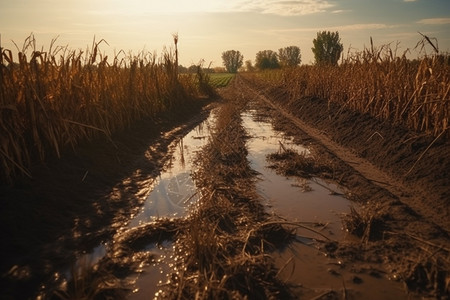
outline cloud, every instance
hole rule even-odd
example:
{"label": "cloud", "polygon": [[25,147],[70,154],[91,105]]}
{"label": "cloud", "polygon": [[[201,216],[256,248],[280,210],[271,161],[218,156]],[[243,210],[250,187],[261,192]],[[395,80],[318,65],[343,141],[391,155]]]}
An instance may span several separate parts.
{"label": "cloud", "polygon": [[[181,0],[129,0],[126,2],[118,2],[113,5],[103,6],[99,4],[107,0],[99,0],[93,8],[88,9],[88,13],[95,15],[128,15],[171,14],[197,13],[212,12],[220,13],[249,12],[278,15],[283,16],[294,16],[314,14],[328,11],[336,5],[327,0],[230,0],[225,1],[219,0],[198,0],[194,2]],[[338,13],[343,11],[334,11]]]}
{"label": "cloud", "polygon": [[369,30],[373,30],[393,28],[397,26],[375,23],[364,23],[362,24],[354,24],[338,26],[328,27],[301,27],[295,28],[279,29],[275,29],[266,31],[266,32],[275,33],[301,32],[316,32],[325,30],[328,31],[348,31]]}
{"label": "cloud", "polygon": [[450,18],[430,18],[428,19],[422,19],[417,22],[417,23],[421,24],[434,25],[439,25],[450,24]]}
{"label": "cloud", "polygon": [[123,3],[118,3],[104,7],[100,6],[88,11],[92,15],[121,15],[164,14],[200,13],[207,12],[231,13],[236,12],[251,12],[284,16],[293,16],[313,14],[327,11],[335,5],[326,0],[230,0],[226,1],[212,0],[198,0],[194,2],[189,2],[182,0],[130,0]]}
{"label": "cloud", "polygon": [[377,23],[366,23],[364,24],[355,24],[339,26],[334,27],[336,31],[337,30],[358,30],[377,29],[382,29],[393,28],[396,26],[383,24]]}
{"label": "cloud", "polygon": [[328,1],[322,0],[307,0],[291,1],[269,0],[240,0],[242,1],[236,1],[236,3],[231,10],[245,12],[257,12],[265,14],[272,14],[284,16],[293,16],[313,14],[317,13],[324,12],[335,6]]}
{"label": "cloud", "polygon": [[336,14],[348,12],[351,12],[351,10],[334,10],[332,11],[331,12],[331,13]]}

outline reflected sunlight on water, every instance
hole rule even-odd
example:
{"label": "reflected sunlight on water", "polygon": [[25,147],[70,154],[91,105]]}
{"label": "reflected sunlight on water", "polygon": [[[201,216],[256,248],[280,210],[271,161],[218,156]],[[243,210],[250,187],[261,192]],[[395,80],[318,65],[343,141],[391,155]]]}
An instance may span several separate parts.
{"label": "reflected sunlight on water", "polygon": [[197,152],[207,143],[210,127],[215,117],[212,112],[208,119],[199,125],[178,141],[171,158],[166,169],[154,182],[152,190],[148,196],[141,210],[130,222],[128,226],[130,228],[135,227],[147,222],[163,217],[182,217],[186,216],[188,206],[198,200],[195,184],[191,176],[193,168],[193,161]]}

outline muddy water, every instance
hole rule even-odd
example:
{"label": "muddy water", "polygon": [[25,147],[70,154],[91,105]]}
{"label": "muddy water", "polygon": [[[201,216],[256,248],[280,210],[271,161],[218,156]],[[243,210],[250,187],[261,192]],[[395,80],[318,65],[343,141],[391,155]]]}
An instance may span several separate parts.
{"label": "muddy water", "polygon": [[[260,180],[257,187],[269,211],[291,221],[298,221],[308,224],[321,223],[320,227],[314,228],[332,240],[342,240],[346,237],[341,225],[341,214],[348,212],[351,203],[346,199],[338,186],[323,181],[319,179],[303,180],[281,176],[268,167],[266,156],[271,153],[279,151],[281,146],[300,152],[309,152],[308,148],[295,144],[292,139],[274,130],[269,122],[256,117],[256,111],[248,111],[242,115],[244,127],[251,137],[248,142],[248,157],[254,170],[260,173]],[[316,248],[318,239],[324,240],[323,237],[306,230],[297,230],[299,240],[283,251],[275,254],[276,263],[281,270],[280,276],[298,286],[294,291],[301,298],[312,298],[328,293],[332,290],[341,293],[345,292],[349,297],[369,299],[404,299],[404,293],[398,283],[387,280],[382,271],[366,266],[351,266],[341,261],[324,256],[322,252]],[[162,216],[181,217],[187,214],[185,203],[195,201],[195,187],[190,176],[193,167],[192,160],[199,149],[207,142],[208,122],[212,122],[212,117],[207,122],[184,137],[174,153],[170,168],[159,178],[141,211],[130,223],[130,228]],[[166,280],[168,274],[173,271],[173,263],[176,258],[172,243],[161,245],[149,245],[148,249],[156,256],[151,265],[143,270],[141,274],[130,278],[134,283],[135,288],[129,299],[138,300],[152,298]]]}
{"label": "muddy water", "polygon": [[[290,148],[300,152],[308,152],[307,148],[294,144],[292,140],[280,133],[273,130],[271,124],[262,120],[255,120],[255,111],[250,111],[242,115],[244,127],[251,137],[248,143],[249,159],[253,169],[260,173],[260,180],[257,187],[269,210],[289,220],[315,223],[319,222],[323,223],[322,233],[339,239],[342,233],[339,214],[348,210],[349,201],[341,196],[331,196],[329,191],[340,192],[337,187],[318,180],[305,182],[292,178],[286,178],[277,174],[267,167],[266,155],[278,151],[281,143],[285,148]],[[192,161],[196,154],[207,141],[210,118],[205,124],[194,130],[181,140],[173,154],[172,162],[166,172],[160,175],[140,213],[133,218],[128,226],[135,227],[159,217],[184,217],[187,213],[186,205],[197,199],[195,185],[190,176],[193,168]],[[143,269],[142,273],[130,278],[134,283],[135,288],[129,299],[139,300],[146,299],[158,292],[158,286],[165,282],[167,274],[171,273],[175,257],[172,243],[167,243],[163,246],[149,245],[148,249],[155,257],[150,266]],[[307,232],[298,238],[304,244],[312,243],[311,235]],[[284,253],[280,253],[280,261],[284,260]],[[310,192],[301,192],[307,187]]]}
{"label": "muddy water", "polygon": [[[207,120],[203,122],[178,141],[176,145],[171,159],[167,167],[154,182],[151,192],[147,198],[141,210],[130,222],[127,227],[132,228],[162,217],[181,218],[187,215],[189,205],[195,202],[198,198],[194,181],[192,179],[191,174],[194,168],[193,161],[200,150],[207,143],[211,125],[212,125],[215,119],[215,114],[213,111]],[[153,256],[151,264],[141,270],[140,274],[135,275],[128,278],[132,283],[134,287],[128,298],[134,300],[153,299],[155,294],[157,295],[160,286],[167,281],[167,276],[174,271],[174,263],[177,258],[174,251],[173,243],[165,241],[162,245],[151,244],[147,246],[147,250],[151,252]]]}
{"label": "muddy water", "polygon": [[248,143],[249,151],[249,159],[252,165],[252,168],[261,174],[258,188],[260,193],[266,201],[272,212],[280,215],[292,221],[311,222],[318,222],[327,224],[326,229],[327,234],[332,235],[342,235],[340,214],[348,211],[350,202],[342,196],[333,195],[341,192],[337,186],[324,182],[320,179],[306,180],[295,178],[288,178],[277,174],[271,169],[267,167],[266,155],[276,152],[282,147],[296,151],[300,153],[309,153],[309,149],[303,146],[295,144],[292,139],[274,130],[269,122],[264,122],[261,118],[255,119],[255,112],[251,111],[243,115],[244,126],[252,138]]}
{"label": "muddy water", "polygon": [[193,160],[197,152],[206,144],[209,133],[209,128],[213,120],[213,113],[211,116],[178,141],[171,159],[165,171],[157,178],[153,184],[152,191],[147,198],[140,212],[131,221],[127,227],[131,228],[161,217],[184,217],[187,213],[187,207],[198,199],[195,185],[191,177],[191,173],[193,169]]}
{"label": "muddy water", "polygon": [[[279,151],[281,146],[298,152],[309,154],[308,148],[295,144],[292,139],[274,130],[269,122],[257,116],[255,111],[249,111],[243,115],[244,126],[252,138],[248,141],[249,157],[253,168],[260,173],[260,180],[258,186],[259,192],[265,200],[270,211],[289,221],[298,221],[311,226],[315,223],[320,226],[313,227],[331,240],[340,241],[351,238],[342,230],[341,215],[348,212],[351,204],[343,195],[343,191],[337,186],[318,179],[307,179],[289,178],[276,174],[274,170],[268,168],[267,155]],[[383,271],[369,265],[352,265],[340,260],[328,257],[318,249],[317,240],[324,240],[324,237],[307,230],[298,230],[296,242],[286,249],[275,254],[276,264],[280,270],[280,276],[295,286],[294,291],[299,298],[354,299],[406,299],[402,285],[397,282],[388,280]]]}
{"label": "muddy water", "polygon": [[[330,191],[339,192],[337,187],[318,180],[306,182],[301,182],[293,178],[286,178],[277,174],[267,167],[266,155],[278,151],[281,143],[287,148],[291,148],[299,152],[308,151],[308,149],[294,144],[292,140],[273,130],[271,124],[254,118],[255,111],[250,111],[242,115],[243,125],[251,137],[248,143],[249,157],[253,169],[261,173],[258,189],[267,205],[272,212],[291,220],[306,222],[324,222],[323,233],[337,238],[341,235],[340,220],[339,214],[348,210],[349,201],[341,196],[330,196]],[[171,168],[161,175],[141,212],[130,223],[130,227],[137,226],[160,216],[183,217],[186,213],[185,200],[195,201],[195,186],[189,174],[194,166],[191,163],[194,155],[206,141],[205,137],[208,130],[199,131],[195,130],[184,138],[174,153]],[[148,295],[154,295],[158,290],[157,286],[164,283],[166,274],[170,272],[174,257],[172,246],[169,242],[166,246],[149,248],[156,257],[151,266],[143,270],[143,274],[134,277],[135,289],[129,298],[134,300],[147,299]],[[303,236],[298,239],[305,243],[311,242],[310,237]],[[303,193],[306,184],[311,192]]]}
{"label": "muddy water", "polygon": [[[179,138],[173,145],[171,157],[158,177],[152,182],[151,190],[139,212],[131,217],[129,222],[119,231],[123,233],[128,230],[132,230],[146,223],[151,222],[159,218],[181,218],[187,215],[189,205],[198,199],[195,184],[190,176],[193,169],[193,161],[198,151],[208,142],[209,130],[215,119],[215,113],[211,112],[210,116],[186,135]],[[165,282],[168,274],[173,271],[173,263],[176,259],[172,242],[165,241],[161,244],[149,244],[141,252],[148,252],[153,256],[150,265],[143,265],[138,271],[139,273],[128,277],[124,282],[130,283],[133,289],[128,298],[133,299],[153,299],[153,295],[158,292],[159,286]],[[91,252],[81,255],[74,264],[75,269],[80,271],[92,267],[108,254],[109,247],[114,241],[105,241],[94,248]],[[65,278],[61,286],[65,285],[72,278],[71,267],[62,272]]]}

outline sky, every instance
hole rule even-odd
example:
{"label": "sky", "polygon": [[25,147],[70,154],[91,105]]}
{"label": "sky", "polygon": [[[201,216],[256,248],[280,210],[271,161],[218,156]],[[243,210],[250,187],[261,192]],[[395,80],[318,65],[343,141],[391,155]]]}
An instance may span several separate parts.
{"label": "sky", "polygon": [[[239,50],[245,59],[254,61],[257,52],[263,50],[277,50],[289,46],[298,46],[301,50],[303,64],[313,64],[312,42],[319,31],[338,31],[344,47],[344,53],[360,51],[369,46],[371,36],[376,47],[389,43],[399,56],[409,49],[408,55],[413,58],[424,53],[413,49],[422,38],[418,32],[436,39],[440,52],[450,52],[450,0],[309,0],[291,1],[269,0],[199,0],[195,1],[175,0],[24,0],[0,0],[0,37],[1,47],[12,50],[16,49],[15,43],[21,49],[26,38],[33,32],[37,50],[48,50],[52,39],[57,38],[55,45],[66,46],[73,50],[90,48],[95,37],[96,41],[103,39],[107,42],[100,45],[100,50],[111,57],[120,51],[137,54],[141,51],[161,53],[165,47],[173,47],[173,34],[178,34],[179,63],[186,66],[204,61],[204,65],[222,66],[221,54],[228,50]],[[431,47],[426,47],[425,52],[432,54]]]}

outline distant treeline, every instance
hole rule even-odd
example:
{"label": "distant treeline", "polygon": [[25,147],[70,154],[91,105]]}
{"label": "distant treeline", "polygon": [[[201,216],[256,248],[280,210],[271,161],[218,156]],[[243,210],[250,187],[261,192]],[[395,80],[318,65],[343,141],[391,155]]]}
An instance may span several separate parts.
{"label": "distant treeline", "polygon": [[204,73],[223,73],[227,72],[225,68],[223,67],[213,67],[215,68],[207,67],[203,67],[200,65],[195,65],[193,64],[192,66],[186,67],[182,65],[179,65],[178,68],[178,72],[181,73],[194,74],[198,73],[199,70]]}

